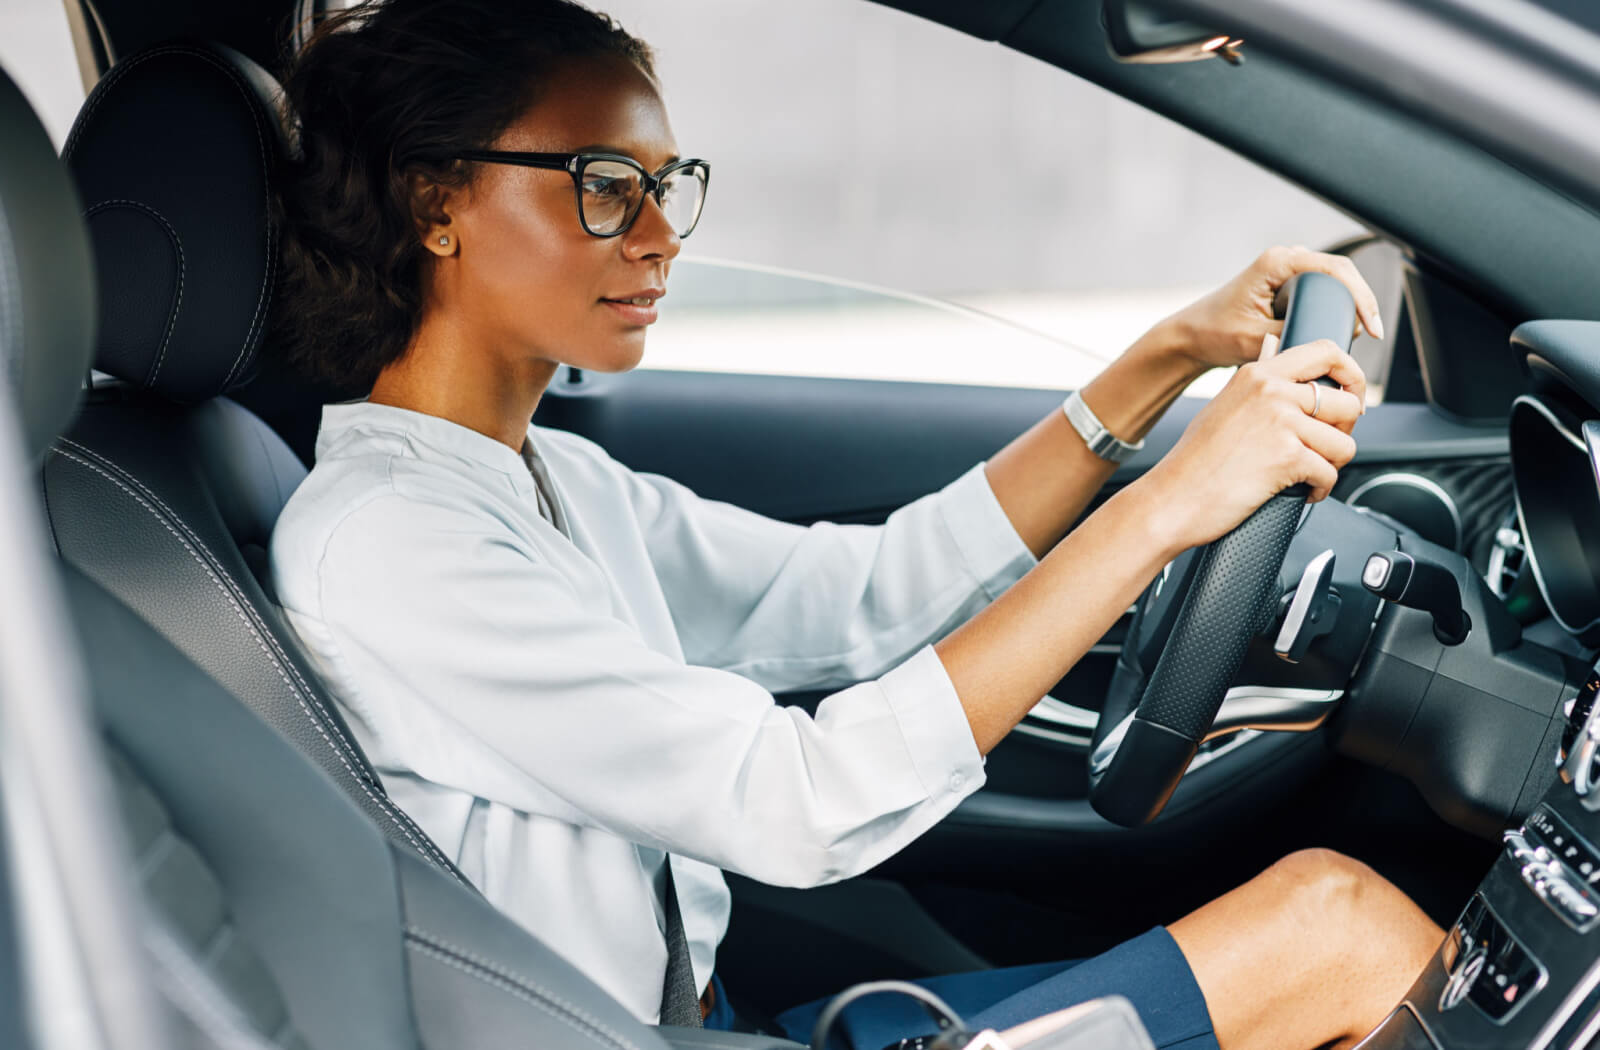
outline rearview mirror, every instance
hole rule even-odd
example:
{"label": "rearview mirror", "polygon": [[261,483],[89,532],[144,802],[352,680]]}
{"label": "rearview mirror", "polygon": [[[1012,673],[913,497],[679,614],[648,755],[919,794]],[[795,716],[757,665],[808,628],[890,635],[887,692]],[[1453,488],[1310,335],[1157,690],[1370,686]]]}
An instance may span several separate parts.
{"label": "rearview mirror", "polygon": [[1187,62],[1219,57],[1235,65],[1242,63],[1242,39],[1157,12],[1138,0],[1103,0],[1102,18],[1112,53],[1119,61],[1133,63],[1158,63]]}

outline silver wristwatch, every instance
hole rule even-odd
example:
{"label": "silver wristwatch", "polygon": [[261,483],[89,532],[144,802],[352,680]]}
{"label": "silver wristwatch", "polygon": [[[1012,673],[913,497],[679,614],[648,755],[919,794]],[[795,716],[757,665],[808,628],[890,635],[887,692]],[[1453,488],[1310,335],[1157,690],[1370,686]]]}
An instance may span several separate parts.
{"label": "silver wristwatch", "polygon": [[1101,458],[1113,463],[1122,463],[1145,446],[1144,440],[1131,444],[1120,440],[1106,428],[1082,399],[1079,393],[1075,391],[1062,404],[1063,413],[1091,451]]}

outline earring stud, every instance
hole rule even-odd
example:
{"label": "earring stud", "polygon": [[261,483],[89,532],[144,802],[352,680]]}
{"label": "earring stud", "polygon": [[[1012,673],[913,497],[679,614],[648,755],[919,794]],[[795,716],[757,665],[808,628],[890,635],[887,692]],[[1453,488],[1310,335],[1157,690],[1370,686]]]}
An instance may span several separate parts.
{"label": "earring stud", "polygon": [[439,236],[439,244],[442,246],[448,246],[450,242],[448,236]]}

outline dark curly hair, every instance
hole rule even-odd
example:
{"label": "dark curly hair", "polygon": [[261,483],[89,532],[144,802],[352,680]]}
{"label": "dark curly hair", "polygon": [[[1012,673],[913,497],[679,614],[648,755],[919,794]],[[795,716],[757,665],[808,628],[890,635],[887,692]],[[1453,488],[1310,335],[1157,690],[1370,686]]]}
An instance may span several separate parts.
{"label": "dark curly hair", "polygon": [[472,165],[438,159],[489,146],[534,101],[544,77],[559,58],[611,55],[625,57],[654,77],[652,51],[608,17],[564,0],[368,0],[327,18],[293,60],[284,78],[286,119],[295,146],[279,204],[284,229],[281,287],[274,325],[276,351],[297,371],[344,392],[366,393],[384,368],[404,355],[417,327],[424,299],[424,265],[412,185],[417,174],[443,186],[464,186],[472,178]]}

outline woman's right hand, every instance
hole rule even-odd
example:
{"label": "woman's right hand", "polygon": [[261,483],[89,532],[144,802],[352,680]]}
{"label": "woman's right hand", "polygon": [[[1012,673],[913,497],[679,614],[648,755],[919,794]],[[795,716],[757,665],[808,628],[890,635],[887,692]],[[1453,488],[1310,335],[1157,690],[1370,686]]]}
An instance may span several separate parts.
{"label": "woman's right hand", "polygon": [[[1330,341],[1320,340],[1269,357],[1272,346],[1264,346],[1262,360],[1241,366],[1222,391],[1192,421],[1177,445],[1136,484],[1148,487],[1169,510],[1178,544],[1184,549],[1211,542],[1231,530],[1275,494],[1297,483],[1308,482],[1313,503],[1326,497],[1336,482],[1337,470],[1352,460],[1357,445],[1349,433],[1364,410],[1365,376],[1352,357]],[[1324,386],[1317,401],[1310,381],[1327,375],[1340,384],[1341,390]]]}

